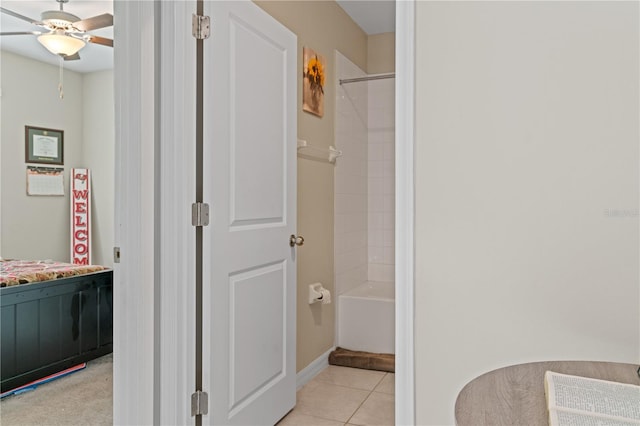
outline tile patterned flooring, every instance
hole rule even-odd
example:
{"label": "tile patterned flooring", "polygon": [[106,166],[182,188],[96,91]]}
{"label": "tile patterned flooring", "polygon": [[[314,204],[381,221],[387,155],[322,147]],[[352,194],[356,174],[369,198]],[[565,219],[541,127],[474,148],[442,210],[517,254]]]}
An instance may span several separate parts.
{"label": "tile patterned flooring", "polygon": [[283,419],[279,422],[277,426],[349,426],[353,425],[364,426],[384,425],[385,426],[394,425],[395,408],[395,381],[393,373],[389,373],[330,365],[299,390],[297,394],[297,402],[295,408]]}

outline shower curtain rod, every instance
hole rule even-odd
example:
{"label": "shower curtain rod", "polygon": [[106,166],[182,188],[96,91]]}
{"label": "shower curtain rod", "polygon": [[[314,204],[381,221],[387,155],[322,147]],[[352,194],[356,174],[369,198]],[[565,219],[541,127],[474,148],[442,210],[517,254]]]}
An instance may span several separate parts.
{"label": "shower curtain rod", "polygon": [[357,82],[373,80],[378,80],[391,78],[395,78],[395,73],[389,73],[387,74],[381,74],[371,75],[364,77],[352,78],[344,79],[340,79],[339,82],[340,85]]}

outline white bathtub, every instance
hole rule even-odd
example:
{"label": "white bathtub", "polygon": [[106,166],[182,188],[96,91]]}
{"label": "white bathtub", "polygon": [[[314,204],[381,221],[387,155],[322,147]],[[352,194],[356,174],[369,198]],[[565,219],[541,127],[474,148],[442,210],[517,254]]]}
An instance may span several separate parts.
{"label": "white bathtub", "polygon": [[379,353],[395,354],[395,286],[393,282],[380,282],[368,281],[349,291],[339,296],[338,305],[338,346],[346,349]]}

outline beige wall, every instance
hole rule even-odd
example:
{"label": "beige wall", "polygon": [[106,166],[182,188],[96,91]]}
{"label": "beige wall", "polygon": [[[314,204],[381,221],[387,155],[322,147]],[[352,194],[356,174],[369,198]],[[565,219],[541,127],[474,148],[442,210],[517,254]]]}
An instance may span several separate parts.
{"label": "beige wall", "polygon": [[[363,69],[367,66],[367,36],[335,2],[319,1],[255,1],[259,6],[296,34],[298,38],[298,137],[316,146],[328,147],[334,144],[335,76],[335,65],[334,50],[338,50]],[[334,242],[333,238],[334,216],[334,166],[325,162],[298,158],[298,233],[305,237],[305,245],[298,250],[297,350],[297,371],[301,370],[334,345],[335,312],[334,305],[308,304],[308,285],[315,282],[321,282],[334,293]],[[302,46],[311,48],[326,58],[325,111],[324,117],[320,118],[302,111]]]}
{"label": "beige wall", "polygon": [[[57,91],[59,68],[8,52],[1,51],[1,152],[1,184],[0,193],[2,213],[0,255],[7,258],[69,260],[69,225],[70,219],[69,170],[74,167],[90,167],[93,172],[93,237],[94,263],[111,265],[111,248],[113,244],[113,99],[112,70],[84,75],[64,69],[64,100],[59,99]],[[27,196],[24,129],[25,124],[64,130],[64,196]]]}
{"label": "beige wall", "polygon": [[[38,62],[9,52],[1,51],[2,118],[1,139],[2,159],[1,172],[2,176],[0,194],[2,198],[1,255],[7,258],[36,259],[50,259],[68,262],[70,256],[69,241],[70,205],[68,190],[70,168],[80,165],[82,136],[82,102],[83,96],[82,75],[69,71],[64,71],[64,100],[58,98],[58,67]],[[64,130],[64,170],[65,196],[26,196],[25,125]]]}
{"label": "beige wall", "polygon": [[416,250],[415,319],[416,400],[417,424],[453,424],[454,400],[465,383],[484,372],[507,365],[538,360],[569,359],[609,360],[636,363],[640,362],[639,214],[639,4],[635,2],[417,2],[416,31]]}
{"label": "beige wall", "polygon": [[395,33],[381,33],[381,34],[368,35],[367,73],[372,74],[395,72]]}
{"label": "beige wall", "polygon": [[93,224],[92,239],[93,263],[109,266],[113,266],[114,226],[114,151],[115,131],[113,70],[107,70],[83,74],[83,109],[84,113],[83,128],[83,162],[92,172],[92,218]]}

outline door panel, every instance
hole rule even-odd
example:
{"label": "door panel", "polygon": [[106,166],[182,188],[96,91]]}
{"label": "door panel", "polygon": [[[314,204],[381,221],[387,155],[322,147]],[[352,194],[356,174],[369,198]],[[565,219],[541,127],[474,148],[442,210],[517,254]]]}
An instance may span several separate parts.
{"label": "door panel", "polygon": [[210,413],[203,418],[204,424],[274,424],[295,405],[295,304],[296,298],[295,249],[289,246],[289,236],[296,233],[296,62],[297,46],[295,36],[252,2],[217,2],[205,2],[205,13],[212,18],[212,35],[204,44],[204,201],[211,205],[211,224],[203,230],[203,388],[210,393]]}
{"label": "door panel", "polygon": [[[265,34],[234,16],[230,16],[230,69],[231,81],[230,106],[232,185],[231,215],[232,225],[262,224],[271,223],[281,224],[285,221],[286,203],[286,182],[284,178],[287,145],[286,132],[286,100],[283,96],[288,82],[282,79],[286,74],[286,50]],[[254,172],[260,170],[259,175]]]}
{"label": "door panel", "polygon": [[[282,380],[286,365],[285,348],[286,317],[285,312],[286,295],[285,264],[281,262],[274,265],[263,266],[231,276],[230,285],[230,326],[231,342],[229,346],[230,370],[231,408],[232,413],[258,397],[265,388]],[[256,354],[259,354],[260,362],[256,362]],[[270,318],[269,322],[263,319]]]}

